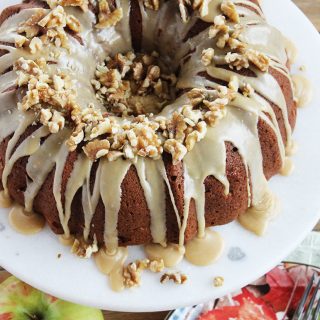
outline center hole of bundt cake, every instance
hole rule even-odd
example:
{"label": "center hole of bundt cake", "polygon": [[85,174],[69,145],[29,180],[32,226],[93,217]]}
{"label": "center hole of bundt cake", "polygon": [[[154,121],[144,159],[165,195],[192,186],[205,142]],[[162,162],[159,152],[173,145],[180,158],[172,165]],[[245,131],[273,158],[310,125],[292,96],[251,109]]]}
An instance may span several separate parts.
{"label": "center hole of bundt cake", "polygon": [[106,108],[108,112],[117,116],[135,116],[143,114],[157,114],[167,105],[175,99],[176,95],[176,86],[177,78],[175,74],[164,60],[157,52],[147,53],[135,53],[131,51],[126,53],[119,53],[113,56],[108,56],[103,63],[97,66],[95,78],[92,83],[96,91],[96,95]]}

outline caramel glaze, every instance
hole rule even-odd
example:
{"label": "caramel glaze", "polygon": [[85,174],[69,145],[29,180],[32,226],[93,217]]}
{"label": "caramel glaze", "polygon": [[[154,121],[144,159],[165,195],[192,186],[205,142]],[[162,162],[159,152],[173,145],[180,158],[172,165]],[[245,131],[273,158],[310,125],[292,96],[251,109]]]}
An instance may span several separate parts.
{"label": "caramel glaze", "polygon": [[164,262],[165,267],[173,267],[179,264],[182,260],[185,254],[185,248],[176,244],[169,244],[165,246],[158,244],[149,244],[145,246],[145,252],[147,256],[150,260],[161,260],[161,258]]}
{"label": "caramel glaze", "polygon": [[33,213],[34,212],[26,212],[24,208],[23,207],[18,205],[14,205],[11,210],[9,214],[9,222],[12,228],[18,232],[26,235],[30,235],[35,234],[39,232],[44,228],[45,224],[45,219],[41,215]]}
{"label": "caramel glaze", "polygon": [[120,291],[124,289],[123,279],[122,272],[123,266],[125,262],[128,255],[128,248],[117,248],[119,249],[112,253],[106,251],[106,250],[102,249],[94,255],[94,259],[98,268],[102,273],[106,274],[109,278],[111,288],[115,291]]}
{"label": "caramel glaze", "polygon": [[0,208],[8,208],[12,207],[12,201],[10,197],[3,192],[5,191],[1,191],[0,194]]}
{"label": "caramel glaze", "polygon": [[294,91],[297,104],[299,107],[303,107],[307,105],[311,102],[312,96],[312,90],[313,92],[312,86],[309,80],[302,75],[298,74],[296,74],[292,76],[292,78],[294,86]]}

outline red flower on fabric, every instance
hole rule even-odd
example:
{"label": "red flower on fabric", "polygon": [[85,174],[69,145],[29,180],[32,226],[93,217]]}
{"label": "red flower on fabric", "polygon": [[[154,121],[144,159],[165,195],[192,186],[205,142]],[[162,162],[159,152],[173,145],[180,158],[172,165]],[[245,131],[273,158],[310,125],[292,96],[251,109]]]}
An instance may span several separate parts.
{"label": "red flower on fabric", "polygon": [[260,319],[269,320],[277,320],[276,316],[273,310],[260,298],[255,297],[249,290],[243,289],[241,294],[232,299],[238,304],[234,306],[227,306],[220,309],[216,309],[208,312],[200,316],[199,320],[227,320],[231,319],[244,320],[262,320]]}

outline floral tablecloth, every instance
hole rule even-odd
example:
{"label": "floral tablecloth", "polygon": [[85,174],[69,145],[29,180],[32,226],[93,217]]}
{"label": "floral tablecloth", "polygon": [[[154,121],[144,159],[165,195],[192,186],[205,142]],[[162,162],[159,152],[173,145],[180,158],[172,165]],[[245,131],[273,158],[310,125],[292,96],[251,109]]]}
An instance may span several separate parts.
{"label": "floral tablecloth", "polygon": [[[282,319],[290,319],[300,300],[307,284],[313,273],[316,277],[315,284],[320,278],[320,232],[313,230],[295,251],[286,258],[284,263],[280,264],[265,275],[246,287],[238,291],[221,298],[199,305],[175,310],[168,318],[168,320],[208,320],[247,319],[246,316],[250,314],[255,319],[273,320]],[[319,226],[315,229],[319,230]]]}

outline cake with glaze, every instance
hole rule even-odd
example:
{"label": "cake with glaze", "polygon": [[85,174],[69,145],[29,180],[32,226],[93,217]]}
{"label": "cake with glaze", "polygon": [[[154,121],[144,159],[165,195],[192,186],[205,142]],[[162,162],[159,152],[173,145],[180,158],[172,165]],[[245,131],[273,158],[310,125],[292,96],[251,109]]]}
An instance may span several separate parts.
{"label": "cake with glaze", "polygon": [[292,62],[289,43],[278,30],[267,24],[258,0],[165,1],[111,0],[31,0],[6,8],[0,15],[0,70],[1,74],[0,145],[0,168],[2,200],[12,200],[26,215],[34,213],[43,217],[54,233],[76,240],[79,247],[85,244],[94,251],[101,247],[112,253],[119,247],[141,244],[157,244],[164,247],[168,244],[183,246],[191,241],[205,237],[207,227],[227,224],[237,219],[251,231],[262,234],[275,208],[275,199],[266,181],[289,165],[288,156],[293,145],[291,136],[296,120],[296,103],[293,84],[289,69]]}

